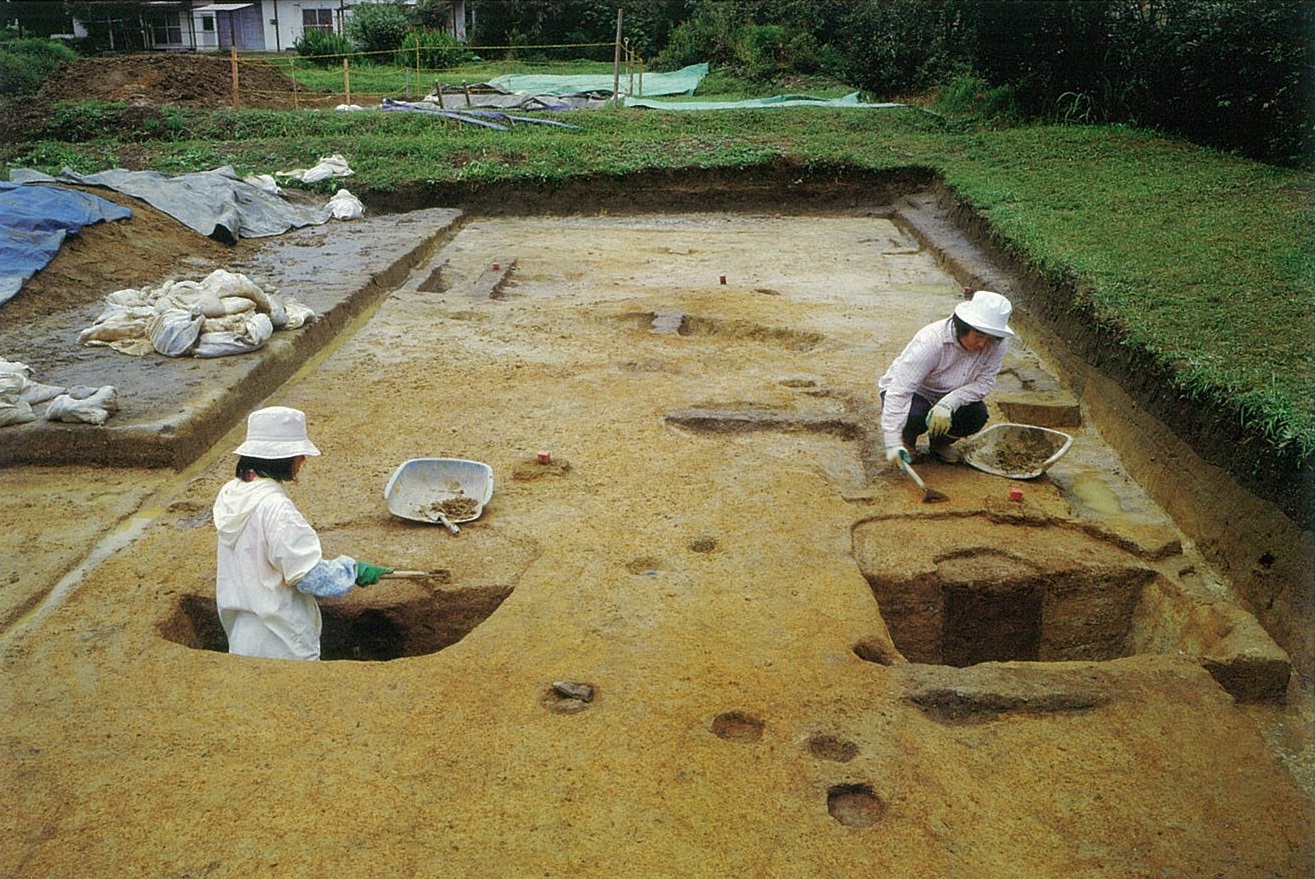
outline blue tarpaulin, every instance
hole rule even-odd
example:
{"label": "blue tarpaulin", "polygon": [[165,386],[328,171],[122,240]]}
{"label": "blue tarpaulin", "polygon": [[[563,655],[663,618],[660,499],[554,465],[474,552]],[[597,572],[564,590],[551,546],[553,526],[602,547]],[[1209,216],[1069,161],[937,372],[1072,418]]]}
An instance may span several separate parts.
{"label": "blue tarpaulin", "polygon": [[42,185],[21,185],[0,181],[0,303],[6,302],[21,290],[24,283],[53,259],[67,235],[98,222],[126,219],[132,216],[131,210],[104,199],[80,191]]}

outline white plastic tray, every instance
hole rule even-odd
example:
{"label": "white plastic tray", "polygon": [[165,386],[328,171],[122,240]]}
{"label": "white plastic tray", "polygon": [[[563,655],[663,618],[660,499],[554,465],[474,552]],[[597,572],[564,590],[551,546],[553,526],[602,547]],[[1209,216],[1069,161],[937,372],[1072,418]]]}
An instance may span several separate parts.
{"label": "white plastic tray", "polygon": [[1066,433],[1042,427],[1012,423],[1001,423],[992,426],[975,435],[960,441],[959,446],[965,462],[980,470],[1007,478],[1023,480],[1039,477],[1069,450],[1073,438]]}
{"label": "white plastic tray", "polygon": [[436,506],[447,500],[463,496],[472,500],[477,504],[472,514],[449,517],[452,522],[461,523],[476,520],[493,494],[493,470],[485,463],[470,460],[439,458],[418,458],[409,460],[400,465],[390,478],[384,492],[389,511],[398,517],[438,525],[439,519],[431,513]]}

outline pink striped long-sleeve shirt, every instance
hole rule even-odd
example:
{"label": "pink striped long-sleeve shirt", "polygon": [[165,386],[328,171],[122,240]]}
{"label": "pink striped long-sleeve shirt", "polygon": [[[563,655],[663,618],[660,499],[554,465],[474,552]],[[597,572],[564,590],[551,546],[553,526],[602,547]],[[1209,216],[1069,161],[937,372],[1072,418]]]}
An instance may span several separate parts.
{"label": "pink striped long-sleeve shirt", "polygon": [[918,331],[880,379],[877,385],[885,394],[880,424],[886,447],[903,445],[902,432],[908,417],[912,395],[916,393],[933,402],[944,401],[953,409],[985,398],[994,385],[1008,347],[1006,338],[993,341],[978,352],[971,352],[962,347],[955,338],[952,320],[948,318],[928,325]]}

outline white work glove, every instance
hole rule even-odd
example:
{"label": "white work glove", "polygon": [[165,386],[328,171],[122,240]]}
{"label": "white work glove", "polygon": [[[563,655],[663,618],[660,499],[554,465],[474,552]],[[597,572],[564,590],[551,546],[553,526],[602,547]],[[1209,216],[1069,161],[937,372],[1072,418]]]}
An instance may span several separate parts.
{"label": "white work glove", "polygon": [[949,405],[942,401],[934,405],[927,415],[926,423],[930,436],[939,437],[948,433],[951,427],[952,419],[952,410]]}
{"label": "white work glove", "polygon": [[901,446],[891,446],[886,449],[886,458],[887,462],[898,467],[901,461],[906,464],[910,463],[911,459],[909,453],[905,447]]}

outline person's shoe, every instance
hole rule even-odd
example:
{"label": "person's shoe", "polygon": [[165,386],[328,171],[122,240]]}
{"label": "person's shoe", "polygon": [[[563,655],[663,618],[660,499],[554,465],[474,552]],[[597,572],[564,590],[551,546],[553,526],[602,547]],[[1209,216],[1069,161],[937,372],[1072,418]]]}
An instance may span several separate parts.
{"label": "person's shoe", "polygon": [[957,464],[963,461],[962,452],[952,444],[945,444],[943,445],[933,445],[930,450],[931,455],[941,462],[947,464]]}

